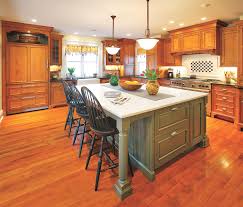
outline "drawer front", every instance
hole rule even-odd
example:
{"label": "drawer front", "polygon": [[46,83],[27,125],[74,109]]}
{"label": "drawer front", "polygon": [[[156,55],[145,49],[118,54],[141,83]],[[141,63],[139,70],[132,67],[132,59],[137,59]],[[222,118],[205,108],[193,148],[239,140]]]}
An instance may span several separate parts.
{"label": "drawer front", "polygon": [[64,92],[63,85],[60,83],[52,83],[51,86],[51,105],[62,105],[66,103],[66,98]]}
{"label": "drawer front", "polygon": [[48,84],[24,84],[22,85],[16,85],[8,86],[7,90],[8,92],[7,96],[15,96],[32,95],[41,93],[46,94],[48,93]]}
{"label": "drawer front", "polygon": [[174,158],[186,150],[189,140],[189,126],[188,121],[184,121],[180,123],[172,126],[165,130],[158,136],[156,136],[155,141],[155,168],[157,168],[161,166],[170,160]]}
{"label": "drawer front", "polygon": [[37,95],[35,98],[35,105],[36,107],[47,106],[48,104],[48,95]]}
{"label": "drawer front", "polygon": [[174,124],[188,119],[189,113],[189,105],[187,104],[178,104],[180,105],[175,105],[161,110],[157,111],[155,117],[155,123],[156,135],[160,134],[160,133],[165,127],[169,127],[172,124]]}
{"label": "drawer front", "polygon": [[216,104],[214,107],[214,112],[218,112],[220,114],[233,117],[235,116],[235,110],[234,108],[225,106],[219,105]]}
{"label": "drawer front", "polygon": [[217,93],[216,91],[215,96],[216,102],[224,102],[226,104],[231,104],[235,103],[235,96],[233,95],[224,95],[220,93]]}
{"label": "drawer front", "polygon": [[236,88],[230,86],[218,85],[213,85],[213,89],[216,93],[224,95],[234,95],[232,96],[236,95]]}

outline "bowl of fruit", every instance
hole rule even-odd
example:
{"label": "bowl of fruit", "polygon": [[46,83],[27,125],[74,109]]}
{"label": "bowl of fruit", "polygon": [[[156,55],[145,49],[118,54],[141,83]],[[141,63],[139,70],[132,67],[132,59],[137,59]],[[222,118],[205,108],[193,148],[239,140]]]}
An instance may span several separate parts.
{"label": "bowl of fruit", "polygon": [[120,80],[119,83],[120,87],[124,89],[124,90],[133,91],[140,89],[142,87],[142,83],[141,83],[138,81],[128,81]]}

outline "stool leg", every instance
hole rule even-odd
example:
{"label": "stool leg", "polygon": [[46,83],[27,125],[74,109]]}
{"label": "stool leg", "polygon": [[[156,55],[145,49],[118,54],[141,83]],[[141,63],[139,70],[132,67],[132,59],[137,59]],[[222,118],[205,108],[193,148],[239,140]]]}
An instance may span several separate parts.
{"label": "stool leg", "polygon": [[67,125],[69,121],[70,115],[70,106],[68,106],[68,112],[65,124],[64,129],[65,131],[67,126]]}
{"label": "stool leg", "polygon": [[130,157],[128,153],[128,163],[129,167],[132,177],[134,176],[133,170],[132,167]]}
{"label": "stool leg", "polygon": [[70,114],[70,118],[69,119],[70,123],[69,127],[70,125],[69,132],[68,136],[70,137],[71,132],[73,123],[73,115],[74,109],[72,106],[71,108],[70,112],[71,110]]}
{"label": "stool leg", "polygon": [[103,149],[103,143],[104,139],[102,136],[101,140],[101,144],[100,148],[99,157],[98,166],[96,176],[95,191],[99,190],[98,189],[99,180],[101,169],[102,163]]}
{"label": "stool leg", "polygon": [[79,156],[79,159],[81,157],[82,149],[85,135],[86,127],[86,121],[84,121],[83,129],[82,136],[80,142]]}
{"label": "stool leg", "polygon": [[95,135],[92,140],[91,145],[91,149],[90,147],[88,158],[87,157],[86,165],[85,169],[87,170],[89,164],[90,158],[91,158],[94,146],[96,137],[96,135]]}
{"label": "stool leg", "polygon": [[81,119],[78,120],[78,125],[77,126],[73,137],[73,141],[72,145],[74,145],[76,141],[78,132],[80,127],[80,123]]}

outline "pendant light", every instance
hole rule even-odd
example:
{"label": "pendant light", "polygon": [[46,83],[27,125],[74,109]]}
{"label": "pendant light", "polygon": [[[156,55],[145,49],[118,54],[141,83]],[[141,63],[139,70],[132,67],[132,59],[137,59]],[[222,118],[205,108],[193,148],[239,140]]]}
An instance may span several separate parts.
{"label": "pendant light", "polygon": [[139,42],[140,47],[146,50],[150,50],[151,49],[156,45],[159,40],[154,38],[150,38],[149,20],[149,0],[145,0],[147,1],[147,27],[145,31],[145,34],[146,38],[142,38],[137,40],[138,44]]}
{"label": "pendant light", "polygon": [[114,43],[114,19],[117,17],[113,15],[111,17],[113,21],[112,34],[112,46],[108,47],[106,47],[106,51],[111,55],[113,55],[117,54],[120,49],[120,48],[115,46]]}

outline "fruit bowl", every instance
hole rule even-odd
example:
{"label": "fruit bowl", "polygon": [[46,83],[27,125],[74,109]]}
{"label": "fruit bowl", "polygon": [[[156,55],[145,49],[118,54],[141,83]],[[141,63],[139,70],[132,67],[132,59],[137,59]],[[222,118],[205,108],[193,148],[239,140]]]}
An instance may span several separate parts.
{"label": "fruit bowl", "polygon": [[142,83],[141,83],[137,81],[124,81],[121,80],[120,79],[119,84],[124,90],[133,91],[140,89],[142,87]]}

